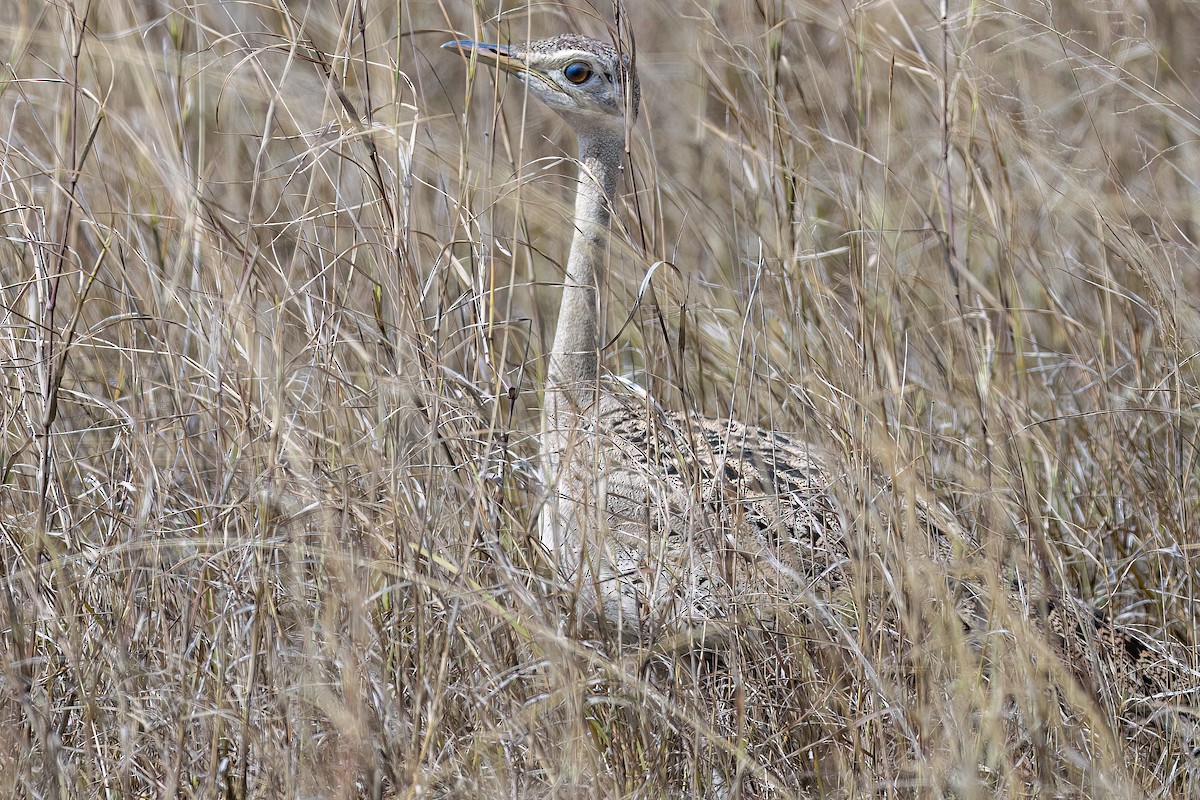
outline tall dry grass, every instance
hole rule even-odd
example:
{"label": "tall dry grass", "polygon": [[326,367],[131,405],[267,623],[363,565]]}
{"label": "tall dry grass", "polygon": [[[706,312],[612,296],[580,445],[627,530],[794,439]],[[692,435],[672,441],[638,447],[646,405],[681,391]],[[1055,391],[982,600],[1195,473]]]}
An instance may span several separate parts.
{"label": "tall dry grass", "polygon": [[1030,571],[1162,642],[1195,667],[1198,493],[1196,451],[1200,174],[1200,9],[1174,0],[1137,3],[938,3],[642,2],[626,8],[644,91],[605,288],[610,366],[651,388],[665,404],[796,431],[827,448],[859,484],[861,516],[848,521],[855,583],[833,599],[803,589],[780,599],[781,631],[746,630],[728,653],[692,663],[612,650],[577,636],[532,529],[538,506],[533,447],[543,353],[570,227],[572,133],[518,89],[436,47],[453,32],[511,41],[572,30],[604,36],[610,6],[352,2],[200,3],[10,0],[0,12],[1,460],[0,790],[8,797],[411,797],[1188,796],[1195,779],[1185,747],[1139,716],[1097,664],[1062,664],[1032,627],[999,606],[983,648],[966,640],[951,611],[954,587],[912,544],[914,500],[944,503],[978,544],[957,577],[986,583],[1007,570]]}

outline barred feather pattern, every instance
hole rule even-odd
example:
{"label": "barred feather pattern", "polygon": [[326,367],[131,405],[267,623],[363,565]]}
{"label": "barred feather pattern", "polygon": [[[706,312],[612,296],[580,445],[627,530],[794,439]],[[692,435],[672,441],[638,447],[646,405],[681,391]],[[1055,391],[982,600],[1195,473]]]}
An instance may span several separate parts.
{"label": "barred feather pattern", "polygon": [[608,393],[601,398],[599,414],[581,416],[578,430],[563,439],[561,502],[573,505],[563,550],[554,555],[578,586],[583,612],[599,626],[617,630],[627,639],[644,640],[683,628],[722,624],[729,611],[785,590],[793,593],[798,586],[836,585],[847,557],[841,532],[845,524],[830,491],[832,477],[811,449],[782,434],[730,420],[718,420],[663,411],[653,404]]}

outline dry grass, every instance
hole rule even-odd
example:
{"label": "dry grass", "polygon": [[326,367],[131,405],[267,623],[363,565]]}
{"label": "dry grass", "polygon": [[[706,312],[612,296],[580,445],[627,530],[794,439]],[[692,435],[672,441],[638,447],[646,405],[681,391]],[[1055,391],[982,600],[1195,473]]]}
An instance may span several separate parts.
{"label": "dry grass", "polygon": [[[1030,627],[1001,607],[983,650],[965,641],[939,567],[912,551],[912,499],[940,498],[981,544],[958,578],[1032,569],[1195,660],[1199,494],[1196,462],[1200,268],[1199,8],[1189,3],[954,3],[943,21],[937,3],[641,2],[630,6],[644,95],[607,287],[611,366],[648,385],[670,406],[738,416],[822,441],[854,474],[883,473],[893,488],[868,494],[848,534],[860,554],[843,595],[781,598],[778,630],[745,632],[714,666],[615,653],[573,636],[531,525],[538,508],[531,461],[541,361],[569,230],[571,134],[515,87],[482,72],[467,80],[458,55],[436,49],[452,30],[509,40],[573,30],[602,35],[608,9],[439,4],[8,0],[0,14],[0,354],[1,359],[0,793],[7,797],[1187,796],[1195,779],[1181,745],[1135,715],[1123,697],[1080,679],[1091,667],[1057,661]],[[644,278],[658,260],[679,268],[658,270],[625,328]]]}

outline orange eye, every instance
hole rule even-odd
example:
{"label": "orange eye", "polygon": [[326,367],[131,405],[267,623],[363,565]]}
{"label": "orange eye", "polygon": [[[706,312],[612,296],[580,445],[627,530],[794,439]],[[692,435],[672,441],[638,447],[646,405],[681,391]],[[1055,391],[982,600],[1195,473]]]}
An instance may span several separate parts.
{"label": "orange eye", "polygon": [[564,76],[572,83],[578,85],[582,84],[588,80],[593,74],[592,70],[586,63],[577,61],[570,64],[564,69]]}

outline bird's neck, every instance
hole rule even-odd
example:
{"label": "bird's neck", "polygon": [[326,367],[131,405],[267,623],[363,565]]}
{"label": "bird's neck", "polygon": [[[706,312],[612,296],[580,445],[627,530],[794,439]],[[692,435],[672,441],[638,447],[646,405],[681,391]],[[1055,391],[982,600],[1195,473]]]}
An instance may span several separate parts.
{"label": "bird's neck", "polygon": [[548,491],[540,522],[543,541],[568,566],[579,543],[570,539],[579,535],[580,516],[578,476],[564,475],[564,469],[591,463],[587,437],[579,437],[582,416],[592,409],[598,386],[599,315],[597,267],[606,257],[612,203],[620,170],[623,140],[613,135],[580,135],[578,149],[579,175],[575,205],[575,228],[569,253],[558,320],[549,359],[542,417],[542,468]]}
{"label": "bird's neck", "polygon": [[566,274],[556,330],[548,366],[546,391],[579,407],[594,393],[598,373],[599,321],[597,268],[606,258],[612,204],[621,167],[623,138],[614,133],[599,133],[578,136],[579,177],[575,205],[575,228],[567,262]]}

